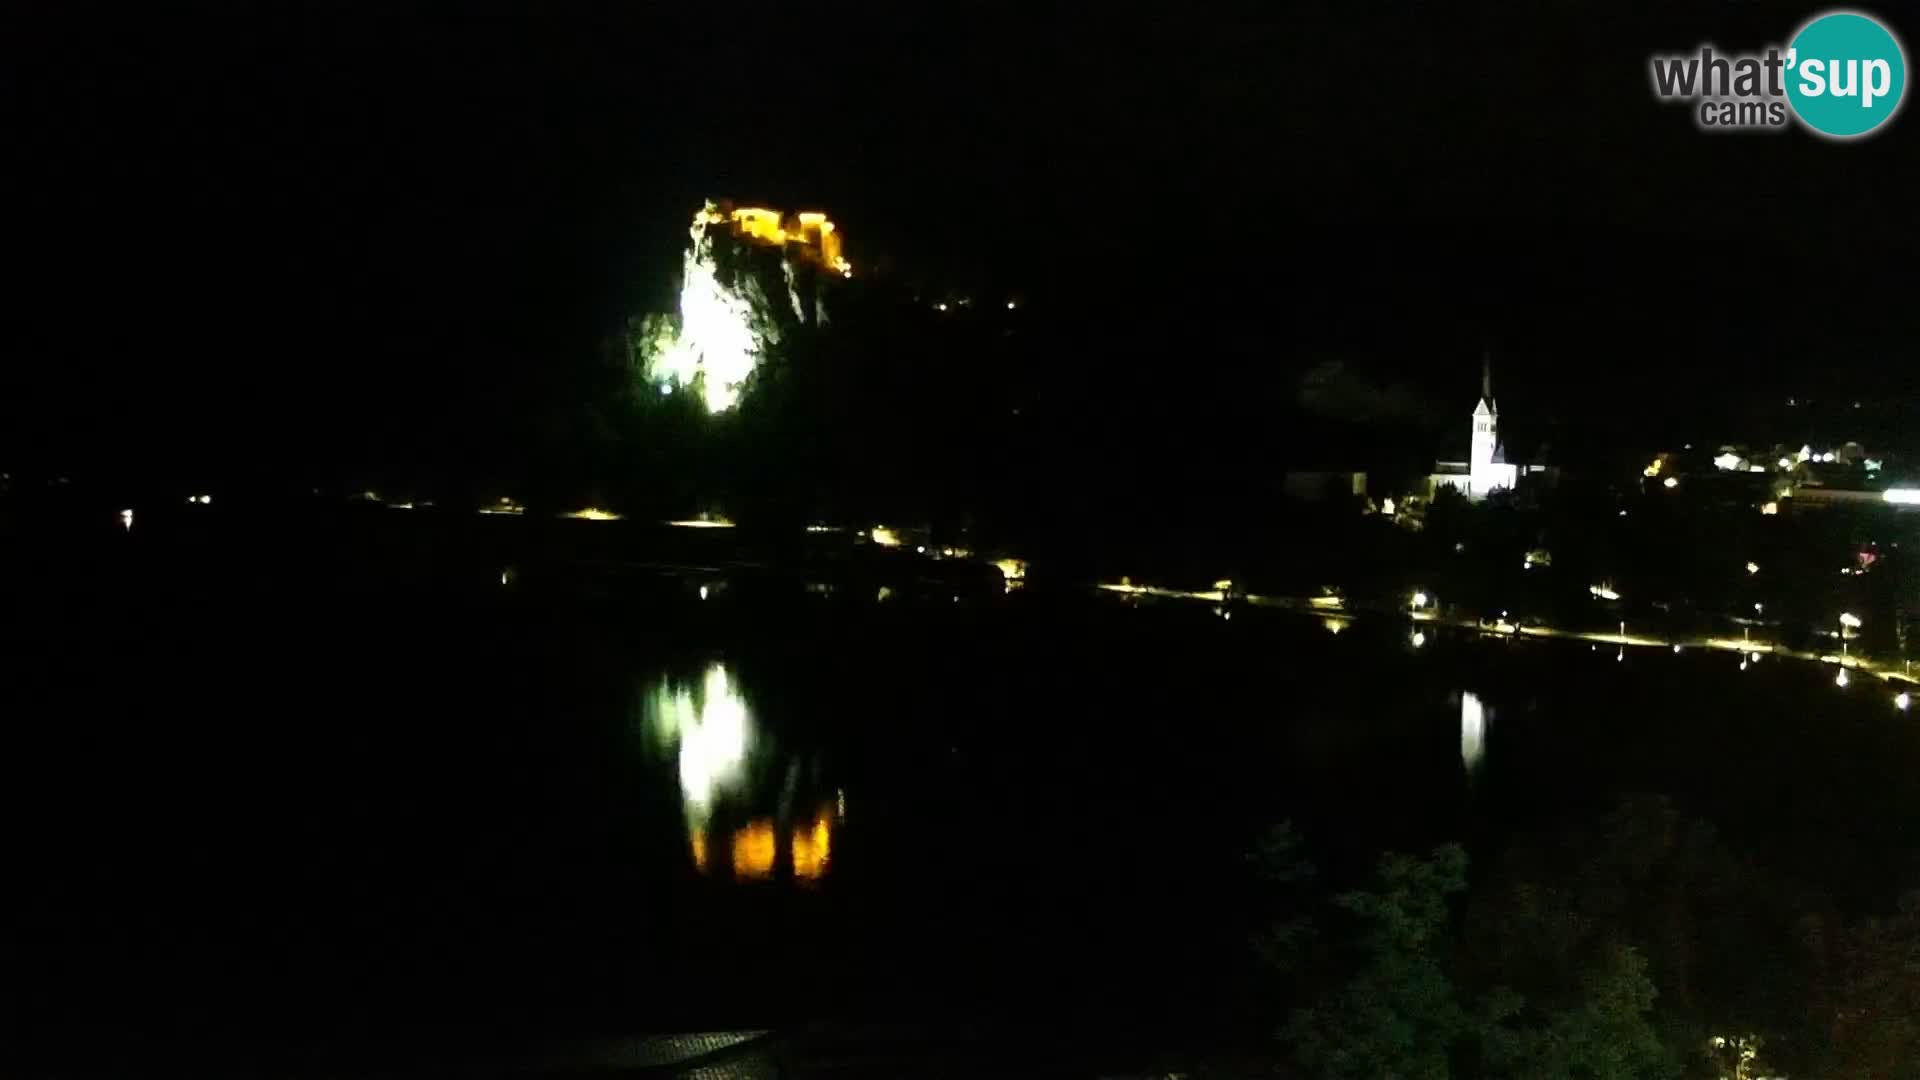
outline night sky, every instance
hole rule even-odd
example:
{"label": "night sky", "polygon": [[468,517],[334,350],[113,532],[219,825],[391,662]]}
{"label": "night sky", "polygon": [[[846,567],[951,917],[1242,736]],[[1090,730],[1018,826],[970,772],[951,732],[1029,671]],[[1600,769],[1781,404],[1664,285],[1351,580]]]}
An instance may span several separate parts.
{"label": "night sky", "polygon": [[1915,117],[1851,146],[1801,133],[1708,136],[1648,91],[1646,55],[1713,42],[1734,50],[1782,40],[1815,9],[1742,3],[1360,5],[1327,3],[1196,8],[1144,19],[1110,7],[877,4],[707,7],[668,16],[666,4],[196,4],[165,14],[68,4],[8,13],[2,26],[11,292],[0,397],[0,449],[109,467],[125,457],[237,451],[259,461],[309,461],[374,438],[383,448],[504,430],[566,395],[575,372],[628,312],[665,305],[688,212],[706,195],[833,212],[857,262],[1026,297],[1074,359],[1110,371],[1112,394],[1156,387],[1251,418],[1294,396],[1301,371],[1334,358],[1384,385],[1398,381],[1465,415],[1483,349],[1495,352],[1504,395],[1555,421],[1732,414],[1784,394],[1920,393],[1914,366]]}

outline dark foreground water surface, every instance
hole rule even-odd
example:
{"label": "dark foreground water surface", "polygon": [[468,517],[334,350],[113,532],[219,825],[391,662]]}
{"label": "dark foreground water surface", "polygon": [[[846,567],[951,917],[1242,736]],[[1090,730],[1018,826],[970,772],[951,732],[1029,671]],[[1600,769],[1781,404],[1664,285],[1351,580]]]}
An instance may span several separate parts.
{"label": "dark foreground water surface", "polygon": [[307,1055],[450,1053],[601,1034],[838,1022],[918,1024],[1031,1032],[1149,1055],[1269,1028],[1248,936],[1269,914],[1244,856],[1268,825],[1291,819],[1329,881],[1357,883],[1379,853],[1463,840],[1478,860],[1635,791],[1664,794],[1834,911],[1871,910],[1920,876],[1920,736],[1877,685],[1835,688],[1831,670],[1715,655],[1627,654],[1580,644],[1484,640],[1361,620],[1338,632],[1301,615],[1125,601],[1041,578],[1015,594],[890,563],[789,552],[751,564],[733,538],[693,540],[603,523],[176,517],[138,525],[14,532],[4,573],[5,723],[16,1043],[39,1061],[191,1058],[212,1071]]}

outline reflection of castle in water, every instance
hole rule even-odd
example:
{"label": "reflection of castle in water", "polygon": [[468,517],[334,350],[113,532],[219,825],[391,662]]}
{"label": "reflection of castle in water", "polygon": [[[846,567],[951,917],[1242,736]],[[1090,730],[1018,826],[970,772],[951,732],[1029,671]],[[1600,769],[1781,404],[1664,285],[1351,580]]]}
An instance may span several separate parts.
{"label": "reflection of castle in water", "polygon": [[[844,800],[822,801],[807,818],[796,820],[788,813],[753,815],[752,778],[758,740],[748,703],[722,664],[709,665],[697,688],[662,679],[646,698],[645,726],[661,748],[671,750],[676,760],[691,860],[700,873],[717,873],[715,842],[724,843],[724,863],[735,880],[767,880],[788,872],[797,880],[810,881],[824,877],[830,863],[833,829],[844,816]],[[726,828],[726,821],[736,809],[747,812],[745,824]]]}

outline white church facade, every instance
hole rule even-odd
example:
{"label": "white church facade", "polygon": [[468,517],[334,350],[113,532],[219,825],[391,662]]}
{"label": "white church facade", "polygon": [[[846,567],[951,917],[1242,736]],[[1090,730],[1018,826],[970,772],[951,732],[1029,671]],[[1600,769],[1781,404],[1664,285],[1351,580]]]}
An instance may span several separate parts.
{"label": "white church facade", "polygon": [[1472,427],[1468,462],[1438,461],[1428,479],[1429,498],[1443,488],[1452,488],[1473,501],[1482,501],[1495,491],[1516,489],[1521,475],[1547,471],[1544,465],[1522,466],[1507,462],[1505,448],[1499,437],[1499,414],[1497,404],[1491,390],[1490,362],[1484,362],[1481,396],[1472,416]]}

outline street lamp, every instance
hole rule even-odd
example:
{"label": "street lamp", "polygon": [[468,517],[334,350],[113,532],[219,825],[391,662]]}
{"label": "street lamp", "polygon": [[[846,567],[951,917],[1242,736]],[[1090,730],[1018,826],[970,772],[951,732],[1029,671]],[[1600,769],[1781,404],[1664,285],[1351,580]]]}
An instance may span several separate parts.
{"label": "street lamp", "polygon": [[1847,631],[1851,629],[1858,629],[1862,624],[1860,619],[1852,614],[1843,612],[1839,617],[1839,621],[1841,628],[1839,636],[1842,644],[1842,663],[1844,664],[1847,653]]}

